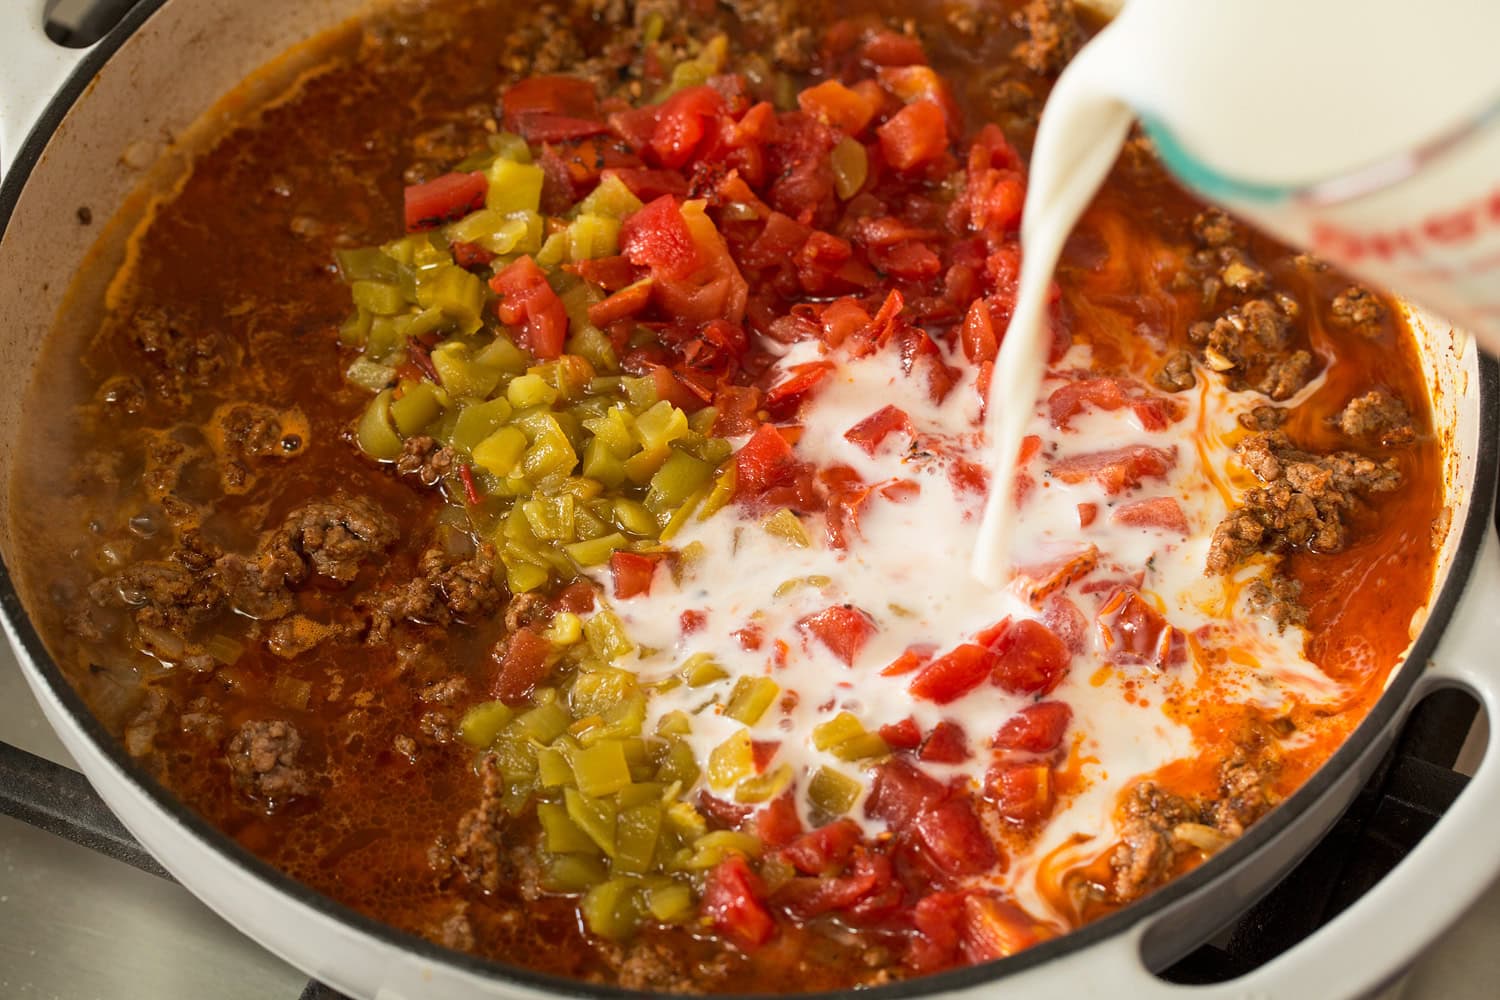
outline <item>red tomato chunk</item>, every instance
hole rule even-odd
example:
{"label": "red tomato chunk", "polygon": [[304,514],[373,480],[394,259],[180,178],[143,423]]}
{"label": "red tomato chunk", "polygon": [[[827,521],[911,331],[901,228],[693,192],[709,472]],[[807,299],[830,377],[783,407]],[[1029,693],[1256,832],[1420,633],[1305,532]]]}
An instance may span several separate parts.
{"label": "red tomato chunk", "polygon": [[431,228],[462,217],[484,205],[488,184],[483,172],[447,174],[425,183],[405,188],[403,197],[405,225],[408,233]]}
{"label": "red tomato chunk", "polygon": [[852,666],[861,649],[876,630],[874,623],[864,612],[850,605],[836,605],[811,615],[806,616],[798,621],[797,627],[806,634],[815,638],[845,664]]}
{"label": "red tomato chunk", "polygon": [[1034,753],[1048,753],[1058,748],[1073,714],[1067,703],[1055,701],[1045,701],[1026,706],[1004,724],[994,738],[994,745],[997,749],[1022,751]]}
{"label": "red tomato chunk", "polygon": [[1148,478],[1164,478],[1176,464],[1176,447],[1165,449],[1143,445],[1134,445],[1112,450],[1075,456],[1053,463],[1051,473],[1063,482],[1075,484],[1094,479],[1111,494],[1116,494],[1138,487]]}
{"label": "red tomato chunk", "polygon": [[701,906],[701,910],[716,931],[743,949],[753,950],[767,943],[775,934],[775,923],[764,903],[764,885],[742,856],[733,855],[711,870],[705,882]]}
{"label": "red tomato chunk", "polygon": [[1040,622],[1024,619],[1015,623],[998,638],[992,648],[995,663],[991,679],[994,684],[1012,693],[1021,694],[1044,694],[1056,687],[1066,672],[1071,659],[1071,652],[1058,636]]}

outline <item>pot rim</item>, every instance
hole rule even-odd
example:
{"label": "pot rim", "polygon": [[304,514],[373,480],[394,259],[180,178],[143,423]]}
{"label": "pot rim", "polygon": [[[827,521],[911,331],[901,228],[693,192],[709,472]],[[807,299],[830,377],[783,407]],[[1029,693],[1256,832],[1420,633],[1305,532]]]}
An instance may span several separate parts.
{"label": "pot rim", "polygon": [[[1231,874],[1275,839],[1316,803],[1401,714],[1470,580],[1483,535],[1490,527],[1500,466],[1500,362],[1481,354],[1477,360],[1478,424],[1471,503],[1450,563],[1432,594],[1423,626],[1379,698],[1345,741],[1301,787],[1221,852],[1141,899],[1090,924],[1006,958],[860,990],[872,1000],[907,1000],[983,986],[1086,949],[1164,912]],[[113,766],[117,776],[148,800],[161,816],[180,825],[227,864],[269,886],[281,896],[380,944],[470,975],[505,981],[557,995],[600,1000],[636,1000],[651,993],[537,972],[526,967],[456,951],[374,919],[299,882],[259,858],[203,818],[137,765],[87,708],[50,655],[26,611],[8,565],[0,555],[0,617],[13,631],[22,671],[30,670],[68,715],[70,721]],[[4,234],[27,183],[53,135],[108,60],[169,0],[139,0],[110,33],[93,46],[47,103],[16,153],[11,169],[0,180],[0,238]],[[813,1000],[843,995],[836,992],[793,994]],[[1203,940],[1219,928],[1206,927]]]}

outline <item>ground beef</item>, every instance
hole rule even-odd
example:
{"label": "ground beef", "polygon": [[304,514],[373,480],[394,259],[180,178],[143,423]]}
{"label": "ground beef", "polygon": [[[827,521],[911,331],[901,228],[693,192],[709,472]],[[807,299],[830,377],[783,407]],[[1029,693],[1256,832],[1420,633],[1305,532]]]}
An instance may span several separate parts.
{"label": "ground beef", "polygon": [[1240,414],[1237,419],[1241,426],[1253,431],[1268,431],[1277,429],[1285,423],[1288,413],[1286,409],[1279,407],[1262,404]]}
{"label": "ground beef", "polygon": [[1238,232],[1234,222],[1226,213],[1216,208],[1209,208],[1197,214],[1192,221],[1192,231],[1195,239],[1203,248],[1212,248],[1227,245],[1236,239]]}
{"label": "ground beef", "polygon": [[1059,73],[1081,45],[1083,38],[1072,3],[1068,0],[1030,0],[1015,14],[1015,21],[1028,37],[1015,47],[1012,54],[1033,73],[1049,75]]}
{"label": "ground beef", "polygon": [[779,68],[791,72],[802,72],[812,67],[817,48],[817,38],[813,29],[805,23],[807,19],[805,13],[801,12],[797,0],[721,0],[741,24],[758,32],[768,47],[772,62]]}
{"label": "ground beef", "polygon": [[455,621],[473,623],[496,611],[504,599],[504,589],[496,583],[494,564],[480,553],[464,561],[454,561],[440,549],[429,549],[420,559],[416,576],[399,584],[360,598],[359,605],[371,618],[370,642],[385,642],[396,622],[407,622],[422,625],[447,625]]}
{"label": "ground beef", "polygon": [[301,434],[287,431],[283,421],[300,426],[307,422],[298,412],[288,414],[264,405],[249,403],[235,403],[223,408],[214,415],[223,435],[226,446],[239,455],[250,458],[289,457],[301,453],[306,443]]}
{"label": "ground beef", "polygon": [[1278,759],[1266,753],[1252,754],[1242,746],[1221,766],[1219,794],[1206,810],[1204,818],[1210,820],[1217,830],[1227,837],[1234,838],[1243,834],[1244,830],[1271,809],[1276,802],[1270,790],[1270,783],[1279,767]]}
{"label": "ground beef", "polygon": [[1382,330],[1387,311],[1385,306],[1375,294],[1360,286],[1351,286],[1334,298],[1331,308],[1331,319],[1335,325],[1369,336],[1378,335]]}
{"label": "ground beef", "polygon": [[302,747],[302,738],[294,726],[284,720],[245,722],[226,747],[226,756],[235,788],[249,796],[274,803],[307,794],[310,788],[306,773],[297,760]]}
{"label": "ground beef", "polygon": [[1374,441],[1387,447],[1410,443],[1415,439],[1415,429],[1410,411],[1402,400],[1383,388],[1377,388],[1351,400],[1333,420],[1343,432],[1352,438]]}
{"label": "ground beef", "polygon": [[1250,609],[1254,612],[1269,617],[1277,626],[1279,633],[1289,625],[1301,626],[1307,624],[1308,614],[1300,602],[1301,586],[1299,582],[1277,574],[1272,576],[1269,581],[1258,579],[1251,582],[1247,588],[1247,598]]}
{"label": "ground beef", "polygon": [[426,487],[435,485],[456,466],[457,456],[453,449],[428,436],[418,435],[405,440],[400,453],[395,462],[395,467],[399,474],[412,477]]}
{"label": "ground beef", "polygon": [[313,501],[293,511],[263,546],[278,553],[278,557],[290,552],[297,554],[314,573],[342,583],[352,582],[364,561],[388,548],[399,537],[396,521],[365,497],[338,497],[327,501]]}
{"label": "ground beef", "polygon": [[460,818],[457,828],[457,845],[448,853],[451,863],[463,877],[475,887],[490,893],[497,892],[503,884],[512,880],[513,871],[507,853],[502,831],[508,815],[502,804],[504,792],[504,780],[493,756],[486,756],[481,765],[483,780],[480,804]]}
{"label": "ground beef", "polygon": [[120,573],[97,581],[89,587],[88,596],[97,606],[129,609],[138,626],[181,633],[204,621],[216,611],[224,595],[212,579],[195,574],[180,564],[168,561],[147,561],[129,567]]}
{"label": "ground beef", "polygon": [[1193,371],[1193,355],[1185,350],[1178,350],[1169,356],[1153,375],[1153,382],[1157,387],[1170,392],[1184,391],[1193,388],[1196,384],[1196,378]]}
{"label": "ground beef", "polygon": [[467,903],[460,902],[453,913],[443,920],[432,937],[442,946],[461,952],[472,952],[475,947],[475,935],[467,913]]}
{"label": "ground beef", "polygon": [[712,960],[700,963],[690,969],[685,968],[680,955],[667,944],[660,942],[635,942],[627,945],[608,945],[600,949],[600,956],[613,970],[612,982],[622,988],[638,990],[651,995],[704,993],[706,983],[728,984],[730,976],[742,963],[729,949],[721,949]]}
{"label": "ground beef", "polygon": [[1394,460],[1379,462],[1359,454],[1345,451],[1322,456],[1300,451],[1278,430],[1249,435],[1237,448],[1241,460],[1267,486],[1246,492],[1239,507],[1215,528],[1207,563],[1208,573],[1228,573],[1255,552],[1276,553],[1302,548],[1322,552],[1340,551],[1346,544],[1346,516],[1361,506],[1361,496],[1393,491],[1402,481]]}
{"label": "ground beef", "polygon": [[170,700],[164,692],[153,686],[146,686],[141,704],[136,713],[125,726],[122,735],[122,741],[128,753],[135,758],[145,758],[154,748],[155,738],[172,706]]}
{"label": "ground beef", "polygon": [[506,631],[512,633],[533,625],[545,625],[551,618],[551,609],[546,599],[536,593],[524,593],[513,595],[506,608],[504,619]]}
{"label": "ground beef", "polygon": [[1286,401],[1294,396],[1311,381],[1316,373],[1316,363],[1311,353],[1305,350],[1299,350],[1286,357],[1276,360],[1267,368],[1266,373],[1253,385],[1258,391],[1276,401]]}
{"label": "ground beef", "polygon": [[1167,878],[1176,859],[1178,844],[1171,831],[1182,824],[1197,821],[1199,811],[1187,800],[1163,791],[1148,780],[1134,786],[1125,799],[1120,830],[1121,840],[1110,860],[1114,876],[1112,891],[1121,901],[1134,899]]}

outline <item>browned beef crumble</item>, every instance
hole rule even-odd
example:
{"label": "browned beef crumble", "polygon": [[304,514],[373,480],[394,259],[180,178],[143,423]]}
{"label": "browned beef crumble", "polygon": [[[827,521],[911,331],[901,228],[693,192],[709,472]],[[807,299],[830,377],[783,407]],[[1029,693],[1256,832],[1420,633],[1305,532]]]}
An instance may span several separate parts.
{"label": "browned beef crumble", "polygon": [[1382,331],[1387,312],[1386,308],[1379,298],[1367,289],[1355,284],[1336,296],[1331,305],[1331,319],[1335,325],[1369,336],[1377,335]]}
{"label": "browned beef crumble", "polygon": [[1321,553],[1340,551],[1346,543],[1346,516],[1361,506],[1361,497],[1393,491],[1402,482],[1395,460],[1378,461],[1353,452],[1344,451],[1318,456],[1295,448],[1283,432],[1273,431],[1250,435],[1236,447],[1241,460],[1266,486],[1248,491],[1237,508],[1215,529],[1207,562],[1208,573],[1228,573],[1254,553],[1276,554],[1299,548]]}
{"label": "browned beef crumble", "polygon": [[1247,597],[1250,610],[1268,616],[1277,626],[1279,632],[1289,625],[1296,626],[1306,625],[1309,615],[1300,602],[1302,588],[1300,583],[1276,573],[1268,580],[1256,579],[1247,586]]}
{"label": "browned beef crumble", "polygon": [[404,440],[400,454],[395,461],[395,469],[400,474],[411,477],[424,486],[435,486],[442,478],[454,470],[457,463],[457,455],[451,447],[440,444],[430,436],[419,435]]}
{"label": "browned beef crumble", "polygon": [[1261,405],[1240,413],[1236,420],[1241,426],[1253,431],[1268,431],[1277,429],[1285,423],[1288,412],[1285,408],[1267,405]]}
{"label": "browned beef crumble", "polygon": [[297,764],[303,739],[293,725],[282,720],[247,721],[231,739],[225,751],[234,786],[242,792],[255,798],[279,802],[308,794],[310,788],[307,772]]}
{"label": "browned beef crumble", "polygon": [[1334,420],[1345,435],[1352,438],[1375,442],[1388,447],[1409,443],[1415,439],[1415,428],[1409,409],[1401,399],[1382,388],[1377,388],[1351,400]]}
{"label": "browned beef crumble", "polygon": [[1196,377],[1193,370],[1194,364],[1192,354],[1185,350],[1178,350],[1169,355],[1153,375],[1153,382],[1157,387],[1170,392],[1178,392],[1193,388],[1196,384]]}
{"label": "browned beef crumble", "polygon": [[1049,75],[1058,73],[1073,56],[1082,43],[1083,37],[1071,0],[1030,0],[1016,15],[1017,26],[1024,30],[1028,37],[1014,48],[1013,56],[1034,73]]}
{"label": "browned beef crumble", "polygon": [[1208,798],[1187,798],[1167,792],[1148,780],[1136,783],[1124,796],[1119,813],[1121,839],[1109,861],[1114,877],[1110,890],[1117,900],[1133,900],[1168,879],[1181,855],[1198,849],[1211,852],[1236,837],[1276,803],[1267,790],[1279,767],[1277,760],[1259,748],[1264,745],[1252,738],[1220,767],[1218,793]]}
{"label": "browned beef crumble", "polygon": [[488,893],[498,892],[504,883],[512,880],[513,869],[508,856],[502,832],[509,817],[503,806],[504,780],[493,756],[485,756],[480,765],[483,781],[479,804],[460,819],[457,829],[457,844],[447,853],[453,866],[470,884]]}

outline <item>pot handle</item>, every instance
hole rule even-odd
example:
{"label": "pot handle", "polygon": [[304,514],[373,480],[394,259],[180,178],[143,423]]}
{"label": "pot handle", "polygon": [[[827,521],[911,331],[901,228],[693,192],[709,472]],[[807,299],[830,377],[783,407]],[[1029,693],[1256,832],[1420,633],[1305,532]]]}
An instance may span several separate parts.
{"label": "pot handle", "polygon": [[3,18],[0,30],[0,179],[6,176],[46,105],[86,55],[89,50],[67,48],[50,41],[44,30],[46,0],[23,0],[20,12]]}
{"label": "pot handle", "polygon": [[1142,940],[1149,932],[1149,923],[1099,945],[1088,962],[1047,963],[1014,979],[1017,994],[1048,1000],[1086,996],[1126,996],[1139,1000],[1320,1000],[1327,997],[1366,997],[1401,974],[1433,936],[1456,921],[1500,875],[1500,839],[1494,835],[1494,817],[1500,800],[1500,649],[1500,538],[1489,524],[1468,586],[1425,675],[1414,690],[1409,705],[1439,688],[1460,687],[1479,698],[1491,722],[1491,736],[1478,770],[1446,814],[1412,852],[1366,894],[1304,941],[1252,972],[1228,982],[1206,985],[1171,984],[1156,977],[1142,962]]}

